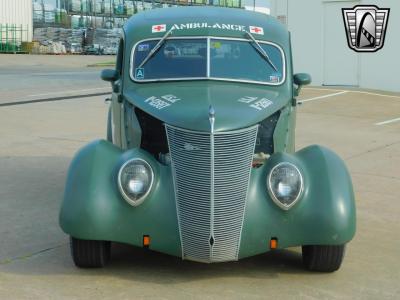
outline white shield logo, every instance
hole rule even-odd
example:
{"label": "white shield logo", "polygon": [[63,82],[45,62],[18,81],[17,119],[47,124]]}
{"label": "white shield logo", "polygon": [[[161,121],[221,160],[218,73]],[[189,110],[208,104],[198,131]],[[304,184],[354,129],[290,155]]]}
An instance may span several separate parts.
{"label": "white shield logo", "polygon": [[344,21],[348,44],[350,48],[357,52],[373,52],[377,51],[383,47],[386,30],[390,9],[388,8],[379,8],[373,5],[358,5],[350,9],[343,8],[342,11]]}

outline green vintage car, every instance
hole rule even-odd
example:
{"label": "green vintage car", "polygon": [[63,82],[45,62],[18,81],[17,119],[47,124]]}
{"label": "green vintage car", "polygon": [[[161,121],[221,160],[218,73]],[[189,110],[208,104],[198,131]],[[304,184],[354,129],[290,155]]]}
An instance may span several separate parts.
{"label": "green vintage car", "polygon": [[290,34],[275,18],[263,14],[243,10],[211,7],[184,7],[151,10],[135,15],[125,24],[119,47],[116,69],[102,71],[102,79],[111,82],[113,92],[109,113],[107,139],[92,142],[77,153],[70,166],[60,216],[61,227],[71,238],[72,257],[77,267],[102,267],[110,257],[110,242],[126,243],[198,262],[209,263],[233,261],[287,247],[302,246],[303,260],[307,269],[319,271],[335,271],[340,267],[346,245],[355,235],[355,205],[351,178],[342,160],[330,150],[315,144],[295,152],[296,97],[301,87],[312,81],[308,74],[293,74]]}

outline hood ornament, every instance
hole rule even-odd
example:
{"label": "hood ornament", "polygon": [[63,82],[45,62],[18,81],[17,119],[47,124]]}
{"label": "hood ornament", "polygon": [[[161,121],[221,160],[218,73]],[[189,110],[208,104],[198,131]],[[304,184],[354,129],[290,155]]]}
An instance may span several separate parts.
{"label": "hood ornament", "polygon": [[211,133],[214,133],[214,129],[215,117],[215,111],[212,105],[210,105],[209,108],[209,118],[211,129]]}

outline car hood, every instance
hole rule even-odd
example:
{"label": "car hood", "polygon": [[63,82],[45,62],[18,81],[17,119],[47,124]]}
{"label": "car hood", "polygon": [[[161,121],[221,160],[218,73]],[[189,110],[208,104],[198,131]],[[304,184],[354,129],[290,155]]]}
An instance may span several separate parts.
{"label": "car hood", "polygon": [[215,110],[215,131],[226,131],[249,127],[260,122],[280,109],[290,101],[289,92],[282,87],[239,83],[204,81],[192,82],[165,82],[138,84],[125,88],[124,97],[135,106],[156,118],[170,125],[191,130],[209,132],[211,128],[209,118],[210,106]]}

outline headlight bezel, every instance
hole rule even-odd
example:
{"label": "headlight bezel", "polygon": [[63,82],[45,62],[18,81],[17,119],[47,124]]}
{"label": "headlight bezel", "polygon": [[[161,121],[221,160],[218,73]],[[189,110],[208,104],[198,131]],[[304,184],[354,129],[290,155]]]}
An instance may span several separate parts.
{"label": "headlight bezel", "polygon": [[[153,187],[154,181],[154,171],[152,167],[148,162],[141,158],[132,158],[123,163],[118,172],[117,183],[118,181],[118,187],[121,194],[125,201],[129,204],[134,207],[136,207],[142,204],[146,198],[150,193]],[[122,181],[121,178],[123,170],[132,162],[139,162],[143,164],[149,171],[150,177],[150,183],[147,190],[141,197],[136,200],[133,200],[125,191],[122,185]]]}
{"label": "headlight bezel", "polygon": [[[293,207],[300,199],[303,195],[304,191],[304,180],[303,175],[299,168],[294,163],[285,161],[277,164],[273,167],[271,169],[267,177],[267,189],[270,196],[273,201],[277,206],[286,211]],[[298,173],[300,180],[300,188],[296,197],[289,205],[287,205],[281,202],[275,194],[272,188],[272,184],[271,180],[273,172],[278,168],[279,168],[285,165],[289,165],[289,166],[294,168],[294,170]]]}

